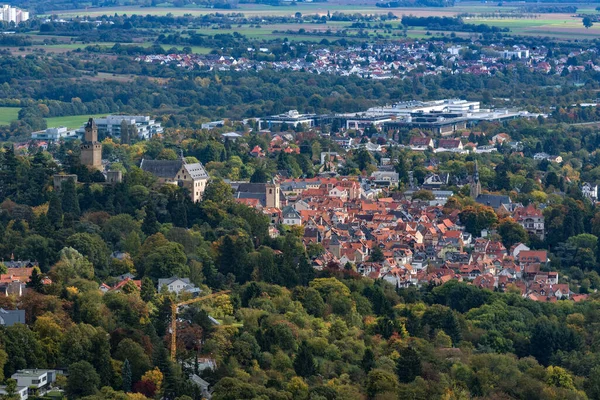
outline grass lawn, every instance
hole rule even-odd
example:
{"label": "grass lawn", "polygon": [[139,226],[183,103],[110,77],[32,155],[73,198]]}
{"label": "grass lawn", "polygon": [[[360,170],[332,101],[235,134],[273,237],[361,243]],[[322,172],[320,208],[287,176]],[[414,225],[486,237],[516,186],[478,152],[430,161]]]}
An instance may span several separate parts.
{"label": "grass lawn", "polygon": [[106,114],[99,114],[95,115],[84,115],[70,116],[60,117],[46,118],[48,128],[49,127],[57,127],[64,126],[70,129],[78,128],[84,124],[89,118],[97,118],[106,116]]}
{"label": "grass lawn", "polygon": [[21,109],[17,107],[0,107],[0,125],[10,125],[11,122],[18,119],[18,113]]}

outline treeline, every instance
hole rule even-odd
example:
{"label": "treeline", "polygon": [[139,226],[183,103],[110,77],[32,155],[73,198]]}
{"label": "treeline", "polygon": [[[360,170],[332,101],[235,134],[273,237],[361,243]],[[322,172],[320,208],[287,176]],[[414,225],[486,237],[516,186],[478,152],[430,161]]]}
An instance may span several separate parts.
{"label": "treeline", "polygon": [[[128,57],[90,61],[85,64],[75,58],[67,61],[59,57],[47,59],[29,57],[5,57],[0,60],[0,82],[0,97],[11,105],[18,104],[22,106],[29,101],[58,102],[61,106],[48,106],[58,115],[58,108],[65,110],[80,104],[74,99],[80,99],[87,112],[94,110],[130,113],[157,113],[164,115],[166,126],[198,127],[200,118],[220,118],[261,117],[296,109],[305,112],[355,112],[381,103],[420,98],[450,98],[455,97],[481,99],[485,96],[505,98],[513,96],[512,85],[519,84],[523,89],[513,101],[514,106],[533,106],[547,107],[550,103],[562,108],[594,97],[598,73],[591,71],[581,72],[579,78],[589,77],[587,85],[577,90],[564,90],[571,80],[569,76],[546,75],[532,72],[525,68],[504,71],[500,74],[491,77],[468,74],[451,74],[414,79],[392,80],[384,84],[378,81],[366,80],[355,76],[311,75],[301,72],[264,70],[257,72],[195,71],[191,73],[179,68],[134,62]],[[129,74],[168,78],[159,82],[143,78],[128,82],[104,81],[93,81],[80,77],[75,83],[71,78],[87,68],[109,73]],[[588,113],[596,110],[582,111]]]}
{"label": "treeline", "polygon": [[403,16],[401,20],[402,25],[407,26],[412,26],[425,27],[429,30],[458,31],[467,32],[488,33],[507,32],[511,31],[507,28],[501,28],[484,24],[469,24],[464,22],[462,18],[448,17],[425,17]]}
{"label": "treeline", "polygon": [[568,14],[577,13],[578,7],[573,5],[561,6],[563,5],[541,6],[537,6],[527,6],[520,9],[524,12],[531,13],[536,13],[540,14],[545,13],[563,13]]}
{"label": "treeline", "polygon": [[0,46],[19,47],[31,46],[33,42],[29,36],[16,35],[12,34],[0,34]]}

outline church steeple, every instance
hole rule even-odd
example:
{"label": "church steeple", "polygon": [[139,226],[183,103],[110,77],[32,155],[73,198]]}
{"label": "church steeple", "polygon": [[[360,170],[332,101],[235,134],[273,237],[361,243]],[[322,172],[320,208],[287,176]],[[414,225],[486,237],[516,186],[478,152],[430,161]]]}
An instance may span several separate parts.
{"label": "church steeple", "polygon": [[474,173],[471,180],[470,187],[470,197],[474,199],[476,199],[481,193],[481,185],[479,176],[478,165],[477,161],[475,161],[475,166]]}

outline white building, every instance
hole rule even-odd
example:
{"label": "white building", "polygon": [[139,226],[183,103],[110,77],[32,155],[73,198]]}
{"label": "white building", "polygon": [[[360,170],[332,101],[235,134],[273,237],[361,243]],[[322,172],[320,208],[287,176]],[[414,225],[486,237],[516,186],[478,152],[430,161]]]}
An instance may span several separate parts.
{"label": "white building", "polygon": [[402,116],[407,117],[415,113],[447,112],[454,113],[476,113],[480,111],[480,102],[476,101],[470,101],[459,99],[442,99],[444,100],[425,101],[427,102],[417,101],[412,101],[396,103],[390,106],[368,108],[368,112],[383,114],[392,114],[398,117]]}
{"label": "white building", "polygon": [[[24,400],[28,399],[28,387],[24,386],[23,387],[19,386],[17,386],[16,391],[16,395],[19,395],[18,399],[20,400]],[[0,395],[7,395],[6,386],[0,386]]]}
{"label": "white building", "polygon": [[598,200],[598,185],[593,184],[585,182],[581,188],[583,196],[591,200],[591,201],[595,201]]}
{"label": "white building", "polygon": [[7,22],[12,22],[16,24],[29,20],[29,12],[20,9],[15,7],[11,7],[10,5],[3,5],[0,11],[0,20]]}
{"label": "white building", "polygon": [[375,185],[386,186],[394,187],[398,186],[399,180],[399,174],[394,171],[381,171],[377,170],[379,171],[375,171],[371,174],[371,178],[375,184]]}
{"label": "white building", "polygon": [[[136,128],[138,138],[143,139],[149,139],[157,134],[161,134],[163,131],[161,124],[157,122],[149,116],[112,115],[110,115],[104,118],[98,118],[94,119],[100,136],[121,137],[121,131],[123,121],[129,128]],[[83,133],[84,125],[76,131],[79,133]]]}
{"label": "white building", "polygon": [[166,287],[168,291],[174,293],[178,295],[182,293],[189,293],[193,295],[198,295],[201,291],[200,289],[190,282],[189,278],[180,278],[174,275],[174,277],[163,279],[158,279],[158,289],[160,292],[163,287]]}
{"label": "white building", "polygon": [[286,225],[298,225],[298,226],[302,224],[302,219],[299,213],[293,207],[290,206],[286,207],[282,210],[283,224]]}
{"label": "white building", "polygon": [[[39,369],[25,369],[21,370],[18,370],[10,377],[17,382],[18,389],[17,390],[21,395],[21,399],[27,399],[29,394],[43,394],[50,386],[56,380],[57,372],[56,370]],[[21,394],[21,388],[25,389],[24,394]]]}
{"label": "white building", "polygon": [[525,58],[529,58],[530,54],[529,50],[525,49],[518,49],[516,50],[505,50],[501,53],[503,58],[506,59],[511,59],[515,58],[518,59]]}
{"label": "white building", "polygon": [[45,130],[34,132],[31,135],[32,140],[36,140],[57,141],[63,139],[74,139],[78,137],[77,130],[70,130],[67,128],[62,126],[58,127],[48,128]]}
{"label": "white building", "polygon": [[295,128],[299,125],[305,125],[310,128],[313,127],[316,114],[301,114],[296,110],[291,110],[286,113],[271,116],[260,120],[260,127],[270,129],[275,126],[285,124],[289,127]]}

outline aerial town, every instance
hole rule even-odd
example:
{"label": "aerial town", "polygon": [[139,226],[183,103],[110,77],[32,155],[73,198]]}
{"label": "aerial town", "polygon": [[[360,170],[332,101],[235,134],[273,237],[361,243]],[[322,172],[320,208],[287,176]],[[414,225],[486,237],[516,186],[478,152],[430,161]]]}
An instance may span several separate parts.
{"label": "aerial town", "polygon": [[[236,58],[228,55],[170,54],[145,55],[135,58],[138,62],[172,65],[190,70],[197,69],[242,71],[266,68],[276,70],[308,71],[320,74],[347,75],[357,75],[364,78],[379,79],[401,78],[411,73],[422,75],[462,74],[491,75],[508,67],[523,65],[532,70],[547,74],[561,74],[565,69],[569,72],[583,71],[589,69],[600,72],[600,65],[590,61],[583,65],[571,65],[568,58],[587,54],[595,54],[595,49],[584,49],[556,59],[548,60],[549,50],[542,45],[534,50],[518,44],[508,48],[500,44],[484,47],[474,56],[469,48],[431,40],[411,43],[395,44],[370,45],[363,47],[352,47],[342,50],[330,50],[326,48],[320,48],[310,51],[304,58],[282,61],[258,61],[245,57]],[[269,50],[265,47],[264,51],[268,54]]]}
{"label": "aerial town", "polygon": [[168,0],[16,0],[0,7],[0,400],[600,400],[600,8],[593,2],[412,0],[408,1]]}

